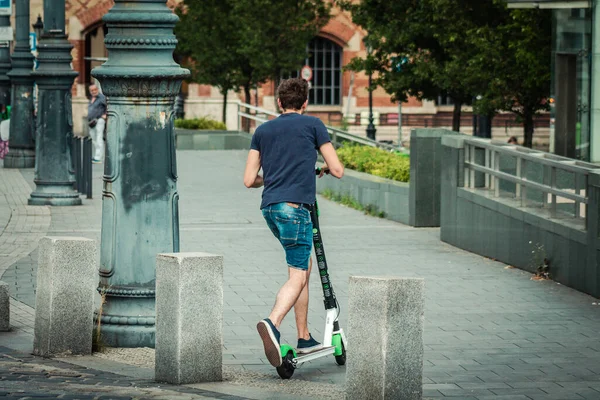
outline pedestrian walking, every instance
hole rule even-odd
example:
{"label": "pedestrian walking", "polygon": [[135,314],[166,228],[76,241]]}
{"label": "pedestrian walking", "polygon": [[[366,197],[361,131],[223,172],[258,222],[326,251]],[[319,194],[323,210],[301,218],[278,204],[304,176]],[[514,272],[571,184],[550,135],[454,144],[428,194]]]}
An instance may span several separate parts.
{"label": "pedestrian walking", "polygon": [[106,123],[107,114],[107,105],[105,96],[101,93],[96,85],[92,83],[89,87],[91,97],[88,106],[88,117],[89,133],[93,143],[94,150],[92,163],[101,163],[104,155],[104,131]]}

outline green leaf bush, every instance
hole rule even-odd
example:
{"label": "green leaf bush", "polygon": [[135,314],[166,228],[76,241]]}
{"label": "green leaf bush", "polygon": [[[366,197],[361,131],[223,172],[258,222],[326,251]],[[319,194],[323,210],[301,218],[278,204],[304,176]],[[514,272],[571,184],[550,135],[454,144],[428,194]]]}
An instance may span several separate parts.
{"label": "green leaf bush", "polygon": [[175,127],[183,129],[204,130],[225,130],[227,129],[226,125],[222,122],[203,117],[199,118],[191,119],[176,119],[174,122]]}
{"label": "green leaf bush", "polygon": [[345,145],[337,150],[338,157],[345,167],[354,170],[385,178],[402,182],[409,182],[410,176],[410,160],[408,155],[396,152],[392,152],[377,148],[368,146],[356,145]]}

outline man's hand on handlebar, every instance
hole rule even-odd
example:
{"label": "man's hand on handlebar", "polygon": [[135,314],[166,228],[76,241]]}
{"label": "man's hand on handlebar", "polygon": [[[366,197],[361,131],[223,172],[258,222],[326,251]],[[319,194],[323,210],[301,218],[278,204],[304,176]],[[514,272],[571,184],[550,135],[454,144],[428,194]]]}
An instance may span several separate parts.
{"label": "man's hand on handlebar", "polygon": [[316,169],[316,173],[320,179],[322,177],[326,174],[330,174],[329,169],[325,163],[322,167]]}

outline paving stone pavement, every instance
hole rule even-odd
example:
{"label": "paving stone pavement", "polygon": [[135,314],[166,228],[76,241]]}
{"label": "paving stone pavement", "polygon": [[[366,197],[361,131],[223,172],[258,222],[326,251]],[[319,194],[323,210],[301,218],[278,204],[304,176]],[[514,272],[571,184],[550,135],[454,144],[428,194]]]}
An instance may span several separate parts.
{"label": "paving stone pavement", "polygon": [[[322,232],[333,284],[341,306],[340,324],[345,327],[348,277],[352,275],[390,275],[425,278],[426,291],[425,324],[424,398],[497,399],[600,399],[600,308],[596,299],[550,281],[532,281],[528,273],[458,249],[439,241],[439,229],[418,229],[372,217],[320,198]],[[255,331],[255,323],[269,313],[276,292],[287,276],[283,253],[262,220],[259,208],[260,190],[245,189],[241,178],[247,153],[238,151],[178,151],[180,206],[181,250],[210,252],[223,255],[225,264],[224,363],[232,378],[227,384],[214,384],[210,389],[217,392],[245,386],[249,398],[267,398],[265,393],[279,393],[275,398],[293,394],[306,398],[339,398],[343,395],[345,368],[336,366],[333,358],[314,361],[296,371],[291,381],[282,383],[263,355],[260,341]],[[35,244],[42,235],[83,236],[99,240],[101,209],[101,167],[94,166],[94,198],[77,207],[55,207],[39,211],[35,232],[3,230],[0,244],[27,242],[29,247],[7,259],[3,280],[12,279],[15,290],[11,318],[18,323],[15,331],[0,335],[0,345],[27,351],[33,317],[36,262]],[[106,361],[131,366],[124,374],[130,374],[137,368],[151,378],[153,355],[152,349],[136,349],[96,356],[86,361],[87,368],[94,368]],[[321,290],[317,280],[310,282],[310,331],[317,337],[323,334],[324,315]],[[0,225],[7,221],[4,200],[16,202],[8,193],[14,192],[4,178],[5,170],[1,170]],[[282,326],[283,341],[295,344],[294,318],[290,314]],[[33,182],[32,170],[21,170],[21,179],[10,172],[24,192],[23,182]]]}

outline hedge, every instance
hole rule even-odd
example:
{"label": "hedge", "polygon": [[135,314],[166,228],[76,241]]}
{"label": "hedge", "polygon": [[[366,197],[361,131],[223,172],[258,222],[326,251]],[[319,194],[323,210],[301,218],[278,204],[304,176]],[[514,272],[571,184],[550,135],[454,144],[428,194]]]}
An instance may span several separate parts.
{"label": "hedge", "polygon": [[177,119],[173,122],[176,128],[186,129],[203,130],[226,130],[227,128],[224,123],[207,118],[201,117],[202,118],[188,119]]}
{"label": "hedge", "polygon": [[402,182],[409,182],[410,176],[410,160],[408,155],[396,152],[392,152],[373,147],[360,145],[345,145],[337,150],[338,157],[345,167],[358,171],[385,178]]}

